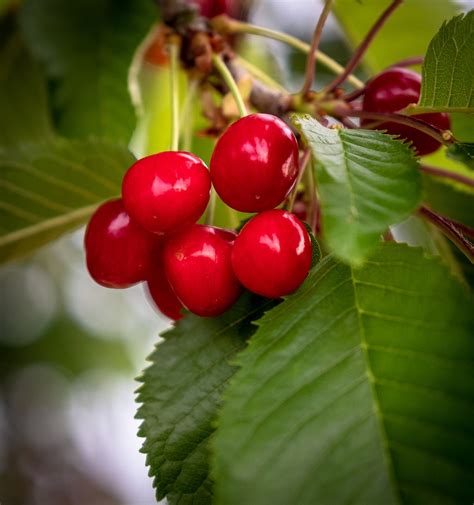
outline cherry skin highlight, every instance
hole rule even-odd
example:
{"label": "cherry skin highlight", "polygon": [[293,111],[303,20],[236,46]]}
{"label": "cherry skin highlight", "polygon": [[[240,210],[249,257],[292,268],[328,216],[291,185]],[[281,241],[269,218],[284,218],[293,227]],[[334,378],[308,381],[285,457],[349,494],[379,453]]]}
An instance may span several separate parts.
{"label": "cherry skin highlight", "polygon": [[[409,105],[418,102],[421,86],[421,76],[415,72],[404,68],[392,68],[381,73],[368,82],[363,99],[363,110],[371,112],[383,112],[392,113],[400,111]],[[375,127],[380,130],[385,130],[390,134],[395,135],[412,142],[417,154],[421,156],[435,152],[441,145],[436,139],[412,127],[392,122],[384,122]],[[415,115],[410,117],[422,120],[442,130],[450,129],[449,115],[442,113],[431,113],[427,114]],[[360,123],[365,126],[374,120],[364,119]]]}
{"label": "cherry skin highlight", "polygon": [[244,287],[257,294],[270,298],[278,298],[293,292],[299,287],[306,277],[310,269],[312,257],[312,249],[310,237],[305,227],[294,214],[281,210],[271,210],[259,214],[246,223],[235,241],[232,253],[232,264],[235,274]]}
{"label": "cherry skin highlight", "polygon": [[95,212],[89,222],[86,230],[84,243],[87,267],[92,278],[100,285],[112,288],[125,288],[145,280],[151,268],[153,251],[156,243],[157,237],[138,226],[130,217],[125,210],[121,198],[103,203]]}
{"label": "cherry skin highlight", "polygon": [[228,310],[235,302],[241,294],[242,288],[234,274],[231,263],[231,251],[236,235],[232,232],[208,226],[195,225],[178,235],[171,237],[164,246],[164,258],[166,275],[174,291],[184,306],[195,314],[206,317],[216,316]]}
{"label": "cherry skin highlight", "polygon": [[166,276],[162,251],[158,250],[155,254],[150,272],[148,276],[146,285],[149,296],[154,305],[162,314],[175,321],[180,319],[184,316],[181,312],[183,306],[175,294]]}
{"label": "cherry skin highlight", "polygon": [[290,128],[280,118],[267,114],[253,114],[242,118],[231,125],[220,138],[215,147],[210,164],[211,178],[216,191],[225,203],[234,209],[245,212],[258,212],[276,207],[285,199],[295,183],[299,170],[297,141]]}
{"label": "cherry skin highlight", "polygon": [[122,186],[122,196],[126,210],[137,223],[150,232],[161,234],[174,233],[195,223],[202,215],[208,204],[211,184],[209,173],[206,166],[201,159],[190,153],[184,152],[162,152],[138,160],[128,171],[125,175]]}

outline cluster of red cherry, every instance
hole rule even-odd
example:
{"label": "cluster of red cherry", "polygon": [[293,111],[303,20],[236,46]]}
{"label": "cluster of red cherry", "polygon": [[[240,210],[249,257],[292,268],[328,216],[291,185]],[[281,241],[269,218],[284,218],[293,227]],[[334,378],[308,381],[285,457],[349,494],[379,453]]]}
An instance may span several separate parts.
{"label": "cluster of red cherry", "polygon": [[[86,230],[85,247],[88,270],[95,281],[107,287],[124,288],[146,280],[151,295],[159,309],[171,319],[180,319],[182,306],[201,316],[215,316],[229,309],[241,294],[243,287],[264,297],[277,298],[295,291],[308,274],[312,257],[311,239],[303,223],[292,213],[282,210],[274,210],[288,195],[295,183],[299,171],[298,144],[290,128],[279,118],[266,114],[253,114],[240,119],[229,127],[216,144],[208,171],[202,160],[188,152],[164,152],[140,159],[125,174],[122,187],[122,198],[103,203],[93,215]],[[196,223],[207,207],[210,197],[211,181],[222,200],[235,210],[257,214],[246,223],[239,233]]]}

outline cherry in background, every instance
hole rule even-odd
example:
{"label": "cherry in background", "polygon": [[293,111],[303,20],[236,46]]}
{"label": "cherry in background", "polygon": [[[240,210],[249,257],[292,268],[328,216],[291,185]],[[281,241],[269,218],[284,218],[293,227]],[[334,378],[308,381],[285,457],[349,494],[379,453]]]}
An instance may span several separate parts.
{"label": "cherry in background", "polygon": [[225,14],[231,17],[236,17],[238,13],[238,8],[239,0],[189,0],[189,3],[195,4],[198,8],[201,15],[210,19],[216,16],[220,15]]}
{"label": "cherry in background", "polygon": [[231,308],[241,293],[242,289],[232,269],[231,260],[231,252],[236,233],[212,227],[197,224],[183,232],[169,239],[165,245],[164,252],[165,271],[171,286],[183,305],[195,314],[206,317],[216,316]]}
{"label": "cherry in background", "polygon": [[140,225],[148,231],[159,234],[173,233],[190,226],[198,220],[206,209],[209,199],[211,183],[208,169],[202,160],[193,154],[181,151],[175,152],[163,152],[140,159],[131,167],[125,175],[122,186],[122,195],[125,208],[132,218]]}
{"label": "cherry in background", "polygon": [[[391,113],[400,111],[409,105],[418,102],[421,86],[421,76],[415,72],[402,68],[392,68],[381,73],[368,82],[363,99],[363,110],[373,112],[384,112]],[[377,129],[385,130],[390,134],[399,136],[412,142],[417,154],[421,156],[429,154],[437,150],[441,145],[438,141],[426,134],[412,127],[392,122],[385,122],[376,126]],[[449,115],[441,113],[432,113],[412,116],[428,123],[442,130],[450,129]],[[364,126],[374,121],[365,119],[360,123]]]}
{"label": "cherry in background", "polygon": [[157,237],[138,226],[133,221],[125,210],[121,199],[117,199],[106,202],[99,207],[91,218],[87,227],[84,241],[87,267],[92,278],[101,285],[112,288],[125,288],[145,280],[149,273],[152,265],[153,251],[157,241]]}
{"label": "cherry in background", "polygon": [[173,291],[165,274],[163,256],[161,250],[157,248],[153,260],[153,264],[147,279],[146,287],[151,300],[158,310],[160,312],[172,320],[177,321],[183,317],[181,310],[183,306]]}
{"label": "cherry in background", "polygon": [[291,293],[299,287],[306,277],[310,269],[312,257],[312,249],[311,240],[305,226],[292,213],[281,210],[271,210],[259,214],[246,223],[235,242],[232,252],[232,263],[235,274],[239,280],[246,288],[255,293],[270,298],[277,298]]}
{"label": "cherry in background", "polygon": [[275,116],[267,114],[253,114],[237,120],[222,135],[217,143],[213,153],[210,165],[211,178],[216,191],[225,203],[234,209],[244,212],[259,212],[272,209],[280,204],[288,194],[295,183],[298,173],[298,147],[296,139],[291,130],[284,122]]}

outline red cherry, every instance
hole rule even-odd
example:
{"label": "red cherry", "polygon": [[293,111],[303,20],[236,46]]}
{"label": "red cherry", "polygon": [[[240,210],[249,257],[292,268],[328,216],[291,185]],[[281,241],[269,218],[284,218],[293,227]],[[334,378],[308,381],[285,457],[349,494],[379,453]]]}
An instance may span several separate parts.
{"label": "red cherry", "polygon": [[232,253],[232,263],[235,274],[241,283],[251,291],[269,298],[278,298],[294,291],[299,287],[306,277],[310,269],[312,256],[312,249],[310,237],[304,226],[292,213],[281,210],[271,210],[259,214],[246,223],[235,242]]}
{"label": "red cherry", "polygon": [[[421,76],[415,72],[402,68],[391,68],[379,74],[367,84],[363,101],[363,110],[371,112],[398,112],[413,103],[417,103],[420,95],[421,83]],[[390,134],[399,136],[412,142],[417,154],[421,156],[429,154],[437,150],[441,144],[430,136],[412,127],[392,122],[385,122],[378,125],[376,129],[385,130]],[[411,117],[420,119],[442,130],[450,129],[449,115],[442,113],[432,113],[428,114],[415,115]],[[361,123],[363,127],[374,120],[365,119]]]}
{"label": "red cherry", "polygon": [[285,199],[295,182],[298,172],[298,144],[290,128],[279,118],[266,114],[254,114],[242,118],[234,123],[226,130],[217,143],[212,156],[210,167],[212,181],[217,192],[224,202],[234,209],[245,212],[258,212],[274,208]]}
{"label": "red cherry", "polygon": [[171,238],[165,245],[164,251],[165,271],[172,288],[184,306],[196,314],[203,316],[216,316],[228,310],[238,298],[242,289],[233,272],[231,262],[231,254],[235,233],[213,227],[200,225],[195,225],[180,234]]}
{"label": "red cherry", "polygon": [[88,223],[84,241],[87,267],[92,278],[98,283],[106,287],[117,288],[125,288],[142,281],[146,278],[151,267],[153,250],[156,244],[157,238],[133,222],[125,210],[121,198],[103,203],[95,212]]}
{"label": "red cherry", "polygon": [[159,234],[163,234],[178,231],[193,224],[201,217],[208,203],[211,183],[209,173],[206,166],[202,160],[190,153],[184,152],[163,152],[140,159],[127,171],[122,184],[122,194],[125,208],[136,222],[149,231]]}
{"label": "red cherry", "polygon": [[191,0],[191,4],[192,3],[196,4],[198,8],[201,15],[208,18],[212,18],[222,14],[226,14],[232,17],[236,15],[236,11],[237,3],[235,0]]}
{"label": "red cherry", "polygon": [[147,279],[147,288],[149,296],[159,311],[169,318],[176,321],[184,317],[180,310],[184,307],[178,299],[170,285],[165,273],[163,257],[162,252],[160,251],[154,257],[153,265]]}

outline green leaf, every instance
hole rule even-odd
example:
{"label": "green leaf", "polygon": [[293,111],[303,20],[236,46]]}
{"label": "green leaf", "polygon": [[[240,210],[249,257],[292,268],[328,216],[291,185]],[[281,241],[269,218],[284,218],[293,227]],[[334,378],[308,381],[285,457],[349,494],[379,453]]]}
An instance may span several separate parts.
{"label": "green leaf", "polygon": [[137,417],[144,420],[138,434],[146,438],[143,447],[154,483],[158,500],[166,496],[170,504],[210,504],[212,497],[212,483],[209,476],[209,438],[214,430],[214,420],[221,403],[221,394],[236,368],[228,362],[243,348],[247,339],[256,330],[250,322],[259,317],[265,308],[269,308],[273,303],[246,293],[230,311],[217,318],[201,318],[191,315],[178,322],[174,328],[163,335],[165,341],[159,344],[149,359],[152,363],[139,380],[144,383],[139,387],[137,400],[140,404]]}
{"label": "green leaf", "polygon": [[474,193],[468,193],[460,191],[451,185],[443,182],[440,178],[432,177],[426,174],[423,177],[423,199],[433,210],[442,215],[454,220],[474,227]]}
{"label": "green leaf", "polygon": [[3,41],[0,54],[0,146],[10,146],[20,142],[41,140],[52,136],[52,131],[48,109],[46,88],[43,76],[37,64],[32,58],[18,33],[13,32]]}
{"label": "green leaf", "polygon": [[135,159],[126,149],[97,141],[71,141],[56,139],[57,140],[35,144],[26,144],[0,152],[0,263],[26,254],[85,222],[100,202],[119,195],[123,174]]}
{"label": "green leaf", "polygon": [[136,122],[134,111],[128,91],[128,73],[134,52],[157,17],[156,8],[151,0],[124,0],[118,3],[111,0],[73,0],[66,2],[59,0],[26,0],[21,11],[22,27],[31,50],[45,64],[48,75],[55,83],[54,104],[57,111],[59,132],[63,135],[78,138],[95,136],[128,143],[134,130]]}
{"label": "green leaf", "polygon": [[466,165],[469,169],[474,169],[474,143],[455,143],[450,146],[447,151],[447,156],[452,159],[459,161]]}
{"label": "green leaf", "polygon": [[301,131],[316,161],[316,180],[322,208],[323,230],[329,246],[337,256],[346,261],[360,263],[378,244],[380,237],[390,225],[400,222],[411,214],[419,203],[421,195],[421,181],[418,166],[411,149],[406,145],[381,132],[373,131],[325,128],[309,116],[294,116],[294,123]]}
{"label": "green leaf", "polygon": [[443,25],[431,42],[426,55],[423,66],[421,95],[417,111],[422,112],[439,111],[474,112],[474,77],[472,69],[474,68],[474,9],[465,15],[459,15]]}
{"label": "green leaf", "polygon": [[425,258],[420,250],[401,245],[385,244],[361,269],[355,269],[326,257],[312,272],[301,289],[263,317],[248,347],[237,359],[241,369],[235,374],[226,392],[213,447],[215,455],[213,473],[216,483],[216,505],[289,505],[443,504],[448,505],[470,503],[474,494],[474,324],[471,295],[455,281],[439,261]]}
{"label": "green leaf", "polygon": [[[370,70],[378,72],[390,65],[407,58],[424,55],[430,41],[439,28],[443,21],[459,13],[459,7],[454,0],[435,1],[431,0],[406,0],[391,16],[368,49],[364,61]],[[359,2],[354,0],[338,0],[334,4],[334,11],[337,18],[353,46],[360,43],[381,13],[388,7],[392,0],[364,0]]]}

